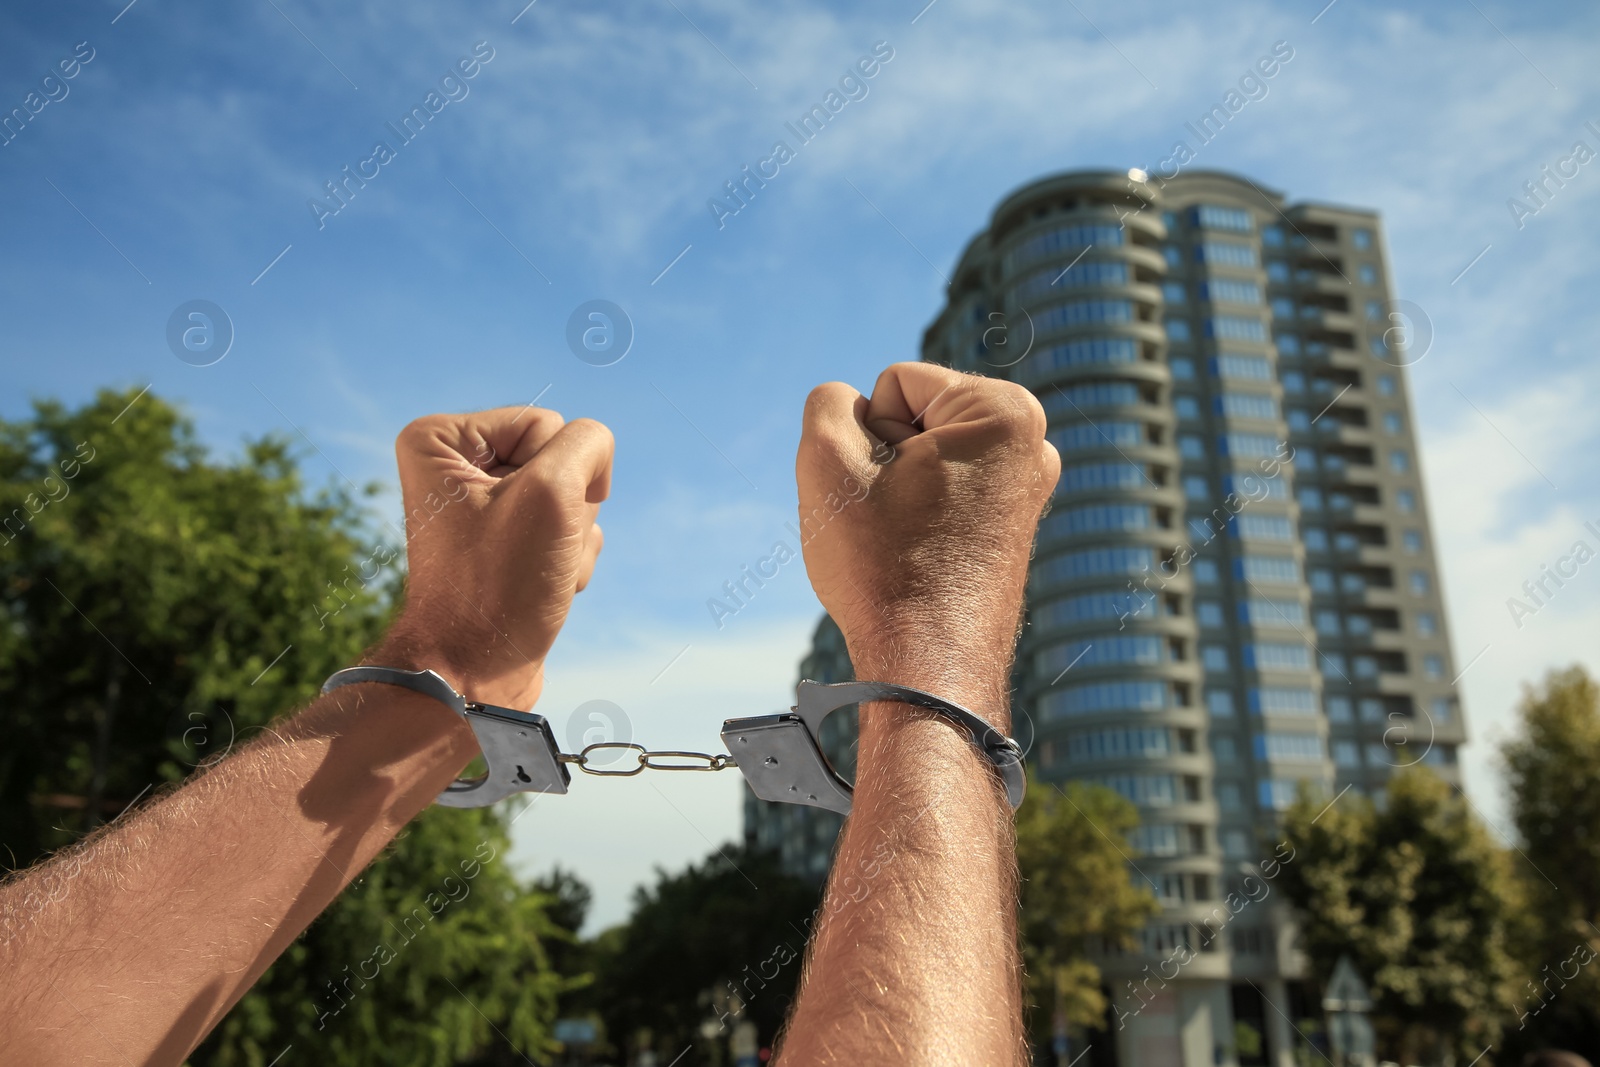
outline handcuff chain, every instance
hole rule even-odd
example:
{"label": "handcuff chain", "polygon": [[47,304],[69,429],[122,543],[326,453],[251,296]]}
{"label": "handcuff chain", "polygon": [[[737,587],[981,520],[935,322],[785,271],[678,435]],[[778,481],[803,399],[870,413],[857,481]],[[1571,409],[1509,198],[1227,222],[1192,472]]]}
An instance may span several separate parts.
{"label": "handcuff chain", "polygon": [[[576,766],[582,772],[598,776],[634,776],[646,770],[707,772],[718,771],[738,766],[729,754],[714,754],[685,750],[650,750],[633,742],[604,741],[588,745],[576,754],[561,753],[557,756],[560,762]],[[591,754],[600,750],[627,750],[635,753],[637,762],[634,766],[620,769],[608,769],[590,766]],[[662,759],[704,761],[704,766],[697,763],[654,762]]]}

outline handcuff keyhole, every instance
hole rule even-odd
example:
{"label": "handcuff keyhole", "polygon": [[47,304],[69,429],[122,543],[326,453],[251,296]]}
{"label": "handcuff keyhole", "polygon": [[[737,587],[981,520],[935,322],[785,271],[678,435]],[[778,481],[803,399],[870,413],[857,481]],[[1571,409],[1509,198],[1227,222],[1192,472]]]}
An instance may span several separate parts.
{"label": "handcuff keyhole", "polygon": [[518,764],[516,771],[518,780],[523,783],[531,783],[532,779],[527,774],[522,766]]}

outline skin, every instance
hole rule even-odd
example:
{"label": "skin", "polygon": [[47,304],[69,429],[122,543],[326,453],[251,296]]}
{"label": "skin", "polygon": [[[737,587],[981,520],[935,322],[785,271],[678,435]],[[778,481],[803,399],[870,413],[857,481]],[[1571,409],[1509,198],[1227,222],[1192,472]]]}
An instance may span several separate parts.
{"label": "skin", "polygon": [[[0,1046],[7,1062],[47,1065],[178,1065],[281,952],[458,773],[478,750],[469,728],[443,704],[396,687],[370,684],[338,689],[185,785],[0,888]],[[474,415],[430,417],[407,426],[396,445],[408,521],[409,597],[402,618],[366,663],[437,671],[471,700],[518,708],[530,707],[540,692],[543,662],[576,593],[589,581],[603,539],[594,517],[609,488],[612,450],[610,431],[587,419],[565,424],[555,412],[509,408]]]}
{"label": "skin", "polygon": [[[1034,530],[1059,474],[1059,458],[1044,438],[1046,416],[1030,393],[1009,383],[962,375],[926,364],[898,364],[881,375],[869,400],[839,382],[819,387],[809,398],[797,467],[803,517],[850,477],[871,487],[863,499],[846,507],[804,547],[807,568],[819,598],[843,631],[857,676],[924,688],[963,705],[1009,732],[1008,682]],[[997,775],[961,732],[917,709],[885,701],[863,706],[853,811],[844,828],[799,996],[777,1059],[783,1065],[884,1063],[1025,1064],[1020,963],[1016,947],[1016,877],[1012,813]]]}
{"label": "skin", "polygon": [[[477,752],[470,729],[442,704],[408,690],[372,683],[335,690],[182,786],[0,887],[0,1045],[10,1063],[178,1065],[272,962]],[[869,401],[839,383],[819,387],[808,401],[798,468],[802,515],[824,505],[848,475],[868,487],[805,546],[807,567],[820,598],[844,631],[859,676],[937,691],[1008,729],[1007,681],[1034,526],[1059,469],[1037,402],[1021,388],[914,363],[886,370]],[[1015,871],[1010,812],[995,774],[958,732],[914,709],[889,703],[863,707],[857,792],[782,1054],[782,1063],[1024,1063],[1015,931]],[[530,708],[541,693],[543,662],[602,546],[596,514],[609,489],[613,440],[603,425],[528,407],[428,418],[409,425],[396,444],[408,521],[408,604],[392,631],[363,662],[440,673],[472,701]]]}

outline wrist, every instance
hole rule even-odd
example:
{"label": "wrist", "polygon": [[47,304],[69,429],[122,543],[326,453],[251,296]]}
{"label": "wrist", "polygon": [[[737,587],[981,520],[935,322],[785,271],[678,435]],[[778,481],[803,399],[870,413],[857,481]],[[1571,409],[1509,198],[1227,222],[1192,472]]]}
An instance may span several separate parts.
{"label": "wrist", "polygon": [[538,698],[542,681],[542,662],[514,666],[499,663],[492,669],[478,657],[463,655],[441,636],[451,631],[448,626],[436,626],[402,615],[384,639],[363,657],[363,664],[413,670],[430,670],[438,674],[468,701],[521,710],[530,710]]}
{"label": "wrist", "polygon": [[[1009,645],[998,647],[962,647],[959,640],[922,641],[914,651],[897,642],[860,644],[847,641],[857,679],[891,683],[922,690],[966,708],[1003,733],[1010,733],[1010,674],[1012,651]],[[906,717],[897,711],[888,715],[865,711],[860,718],[863,732],[897,723]],[[912,717],[923,718],[926,714],[919,711]]]}

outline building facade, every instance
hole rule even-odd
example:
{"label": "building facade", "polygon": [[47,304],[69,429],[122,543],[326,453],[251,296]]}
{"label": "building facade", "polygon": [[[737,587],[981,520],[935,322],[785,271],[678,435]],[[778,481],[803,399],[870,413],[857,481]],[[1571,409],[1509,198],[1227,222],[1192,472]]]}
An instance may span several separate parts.
{"label": "building facade", "polygon": [[[772,803],[760,800],[746,788],[744,794],[744,826],[746,845],[778,853],[783,868],[791,874],[821,883],[829,871],[834,845],[844,818],[833,811],[815,807]],[[824,616],[814,631],[811,650],[800,664],[799,679],[828,684],[855,680],[843,635],[829,617]],[[830,715],[824,722],[819,741],[825,755],[834,768],[848,780],[854,781],[856,708],[847,706]]]}
{"label": "building facade", "polygon": [[[1094,1059],[1127,1067],[1293,1064],[1296,1020],[1319,1016],[1287,911],[1270,883],[1288,853],[1277,848],[1279,816],[1304,785],[1332,801],[1346,792],[1378,798],[1394,770],[1420,760],[1459,786],[1456,752],[1465,739],[1403,368],[1426,353],[1393,300],[1379,219],[1372,211],[1287,200],[1244,177],[1202,170],[1163,181],[1135,172],[1082,171],[1046,177],[1007,196],[959,258],[945,307],[923,336],[923,359],[1024,384],[1043,404],[1063,467],[1052,508],[1040,527],[1015,681],[1015,717],[1035,772],[1048,781],[1087,781],[1114,789],[1140,808],[1133,876],[1149,885],[1164,908],[1132,952],[1105,946],[1101,960],[1117,1013]],[[746,820],[756,833],[770,814],[754,807]]]}

